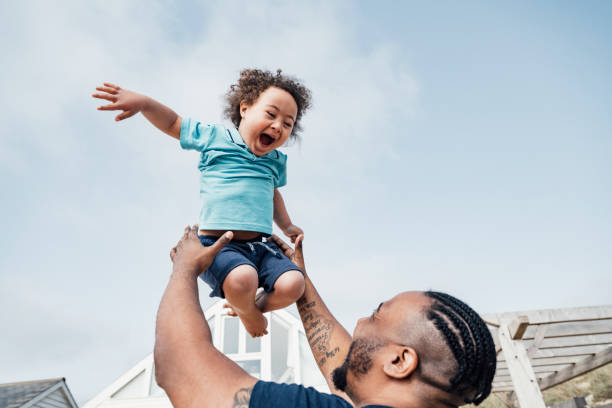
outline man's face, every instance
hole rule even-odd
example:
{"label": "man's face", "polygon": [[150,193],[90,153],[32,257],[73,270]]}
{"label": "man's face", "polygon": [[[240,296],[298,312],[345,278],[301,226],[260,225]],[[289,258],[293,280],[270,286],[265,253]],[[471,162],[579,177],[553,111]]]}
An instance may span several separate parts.
{"label": "man's face", "polygon": [[421,315],[424,307],[431,302],[422,292],[404,292],[387,301],[381,303],[369,317],[365,317],[359,320],[355,328],[351,345],[344,363],[333,371],[333,380],[335,388],[350,393],[349,373],[356,378],[367,374],[374,364],[374,357],[376,352],[390,343],[403,344],[400,328],[404,327],[404,322],[415,314]]}
{"label": "man's face", "polygon": [[297,105],[293,97],[285,90],[274,87],[270,87],[260,94],[257,100],[252,105],[241,104],[240,111],[242,117],[239,128],[240,135],[253,154],[260,156],[264,155],[284,144],[291,134],[297,114]]}

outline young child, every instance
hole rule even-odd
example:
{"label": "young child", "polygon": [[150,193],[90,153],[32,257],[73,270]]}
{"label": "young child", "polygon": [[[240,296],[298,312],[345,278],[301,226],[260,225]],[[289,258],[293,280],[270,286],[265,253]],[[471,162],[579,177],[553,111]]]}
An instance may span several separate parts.
{"label": "young child", "polygon": [[[99,106],[98,110],[121,110],[114,120],[121,121],[140,112],[158,129],[179,140],[182,148],[200,151],[200,191],[202,206],[199,218],[199,235],[203,246],[210,246],[227,231],[232,231],[234,239],[217,255],[213,264],[199,276],[213,288],[210,296],[226,297],[233,314],[238,316],[251,336],[256,337],[267,334],[267,321],[262,313],[286,307],[296,301],[304,291],[304,278],[302,272],[273,243],[262,240],[272,233],[272,219],[293,242],[304,232],[292,223],[278,188],[286,184],[286,155],[276,150],[291,137],[295,138],[300,130],[300,120],[304,111],[310,107],[310,91],[294,79],[281,74],[254,69],[246,69],[241,72],[238,82],[227,91],[225,114],[236,127],[227,127],[217,124],[203,124],[193,119],[182,118],[169,108],[150,98],[109,83],[99,87],[93,97],[110,101],[109,105]],[[263,291],[256,297],[258,287],[263,287]]]}

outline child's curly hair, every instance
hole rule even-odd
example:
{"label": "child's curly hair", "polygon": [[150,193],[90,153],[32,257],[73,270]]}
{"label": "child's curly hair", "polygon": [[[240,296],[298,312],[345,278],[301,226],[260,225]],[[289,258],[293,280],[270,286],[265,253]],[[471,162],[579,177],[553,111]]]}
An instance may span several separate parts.
{"label": "child's curly hair", "polygon": [[255,102],[261,93],[273,86],[284,90],[291,94],[297,105],[297,114],[292,133],[290,138],[297,138],[301,130],[300,121],[302,115],[311,105],[311,94],[310,90],[300,83],[295,78],[282,75],[280,68],[275,73],[258,69],[245,69],[240,72],[240,77],[237,83],[232,85],[226,95],[225,100],[227,104],[224,110],[224,114],[226,118],[230,119],[235,126],[239,127],[241,121],[240,108],[240,103],[243,101],[250,105]]}

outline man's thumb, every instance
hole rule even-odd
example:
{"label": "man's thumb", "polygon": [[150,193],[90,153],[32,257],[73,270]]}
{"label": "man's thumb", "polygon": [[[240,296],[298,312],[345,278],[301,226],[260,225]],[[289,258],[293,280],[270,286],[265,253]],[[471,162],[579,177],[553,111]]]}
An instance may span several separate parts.
{"label": "man's thumb", "polygon": [[215,255],[232,240],[233,236],[233,234],[231,231],[227,231],[212,245],[208,247],[210,251],[214,253]]}

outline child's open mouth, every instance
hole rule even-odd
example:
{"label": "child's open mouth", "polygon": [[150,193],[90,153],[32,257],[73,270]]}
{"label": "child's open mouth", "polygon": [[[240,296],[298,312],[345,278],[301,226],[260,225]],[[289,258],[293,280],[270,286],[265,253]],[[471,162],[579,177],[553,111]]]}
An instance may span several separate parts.
{"label": "child's open mouth", "polygon": [[263,133],[259,136],[260,143],[264,146],[267,147],[274,143],[275,139],[267,134]]}

